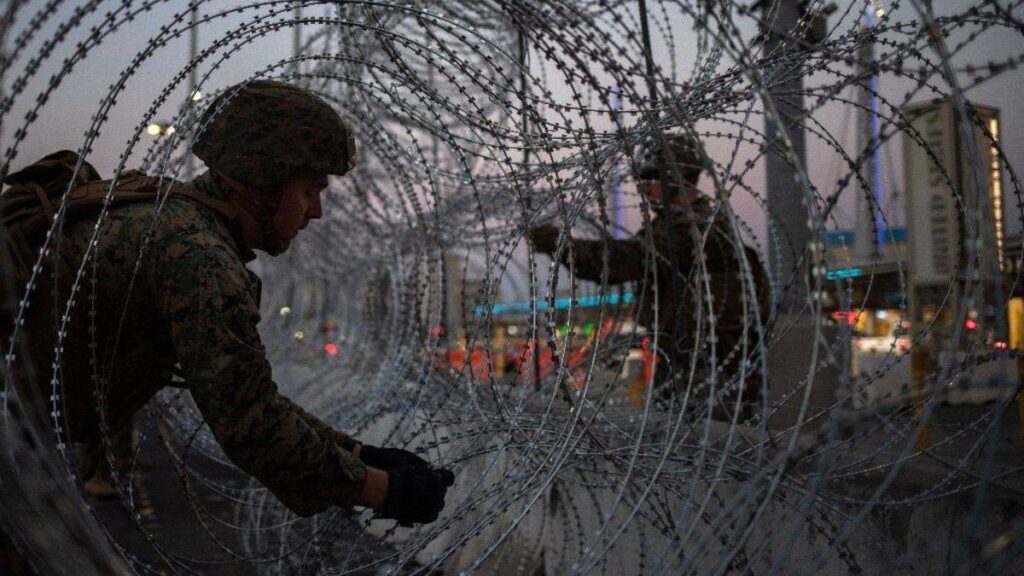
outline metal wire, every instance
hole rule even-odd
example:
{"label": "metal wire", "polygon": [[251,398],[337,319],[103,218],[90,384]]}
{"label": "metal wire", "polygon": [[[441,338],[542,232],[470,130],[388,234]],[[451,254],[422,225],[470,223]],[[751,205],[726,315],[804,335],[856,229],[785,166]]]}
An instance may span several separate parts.
{"label": "metal wire", "polygon": [[[84,499],[64,423],[60,373],[35,375],[51,385],[52,430],[40,430],[24,413],[9,377],[35,281],[3,304],[16,321],[5,348],[2,513],[5,530],[42,573],[79,570],[87,557],[96,573],[531,573],[761,574],[917,571],[1009,573],[1021,567],[1024,533],[1020,512],[1024,475],[1013,435],[1019,380],[1000,380],[1002,393],[987,405],[957,408],[955,381],[989,365],[1017,366],[1019,352],[1006,347],[1007,306],[1019,279],[1009,267],[994,288],[984,282],[987,227],[975,200],[993,161],[1002,179],[1003,229],[1018,232],[1024,217],[1017,172],[1022,150],[1005,147],[970,102],[989,87],[1020,83],[1022,1],[966,1],[953,8],[915,0],[875,6],[869,27],[863,1],[841,5],[819,37],[809,41],[824,3],[808,1],[793,26],[772,37],[785,3],[559,0],[266,2],[5,1],[0,27],[3,175],[57,148],[69,146],[115,177],[132,167],[176,179],[191,174],[190,152],[204,105],[240,79],[275,78],[305,86],[330,101],[358,134],[359,166],[332,183],[323,219],[310,227],[285,256],[256,262],[264,282],[262,335],[281,390],[330,424],[369,443],[404,447],[457,472],[457,483],[438,522],[410,529],[340,510],[300,519],[229,463],[184,389],[167,387],[150,402],[138,426],[143,434],[127,471],[104,444],[118,497],[113,508]],[[615,284],[577,280],[570,236],[621,237],[653,222],[654,210],[633,188],[634,149],[642,142],[682,131],[700,137],[710,165],[700,185],[728,225],[729,240],[739,255],[745,328],[757,344],[708,360],[708,374],[692,369],[677,403],[659,402],[654,386],[636,386],[630,360],[667,337],[634,321],[643,307],[658,301],[659,283]],[[868,168],[879,146],[923,150],[933,166],[932,194],[954,201],[967,246],[931,317],[890,338],[872,370],[850,370],[852,331],[831,310],[861,317],[884,290],[897,326],[914,317],[909,247],[878,247],[862,262],[825,238],[848,227],[858,194],[882,216],[870,219],[874,238],[885,238],[903,218],[874,200]],[[955,111],[967,175],[955,174],[906,110],[908,103],[948,99]],[[783,155],[806,214],[806,243],[767,200],[760,173],[770,155]],[[686,282],[698,322],[693,342],[714,341],[719,330],[707,261],[696,261]],[[728,384],[730,372],[755,370],[764,393],[749,416],[727,402],[727,417],[715,416],[710,398]],[[837,118],[848,108],[861,115],[864,89],[877,101],[877,142],[852,146]],[[772,270],[771,314],[763,317],[753,270],[787,250],[800,271]],[[529,248],[526,230],[547,221],[561,228],[558,248],[569,268]],[[958,350],[911,376],[912,354],[938,339]],[[72,293],[98,311],[86,253]],[[796,120],[807,142],[805,153],[786,133],[766,129]],[[991,331],[965,329],[977,310],[989,310]],[[159,120],[176,131],[149,140],[144,128]],[[529,302],[519,316],[498,314],[500,303]],[[58,354],[74,301],[62,302]],[[866,73],[856,56],[866,45],[876,54]],[[796,337],[805,356],[778,359]],[[78,551],[65,556],[46,553],[52,541]],[[1019,102],[1006,102],[1003,119],[1019,117]],[[626,193],[623,204],[607,201],[620,181]],[[1005,262],[1021,261],[1021,248],[1008,245]],[[589,321],[598,337],[573,332]],[[835,274],[857,267],[857,282]],[[954,318],[948,334],[938,318]],[[56,224],[44,250],[60,236]]]}

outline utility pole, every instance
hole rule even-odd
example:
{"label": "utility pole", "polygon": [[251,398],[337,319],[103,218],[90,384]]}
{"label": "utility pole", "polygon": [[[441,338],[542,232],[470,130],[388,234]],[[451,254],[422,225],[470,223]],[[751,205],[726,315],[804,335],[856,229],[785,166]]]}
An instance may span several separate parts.
{"label": "utility pole", "polygon": [[[520,100],[522,108],[521,123],[521,132],[524,141],[523,152],[523,172],[528,178],[529,170],[530,142],[528,135],[530,129],[528,112],[529,80],[528,68],[529,64],[529,48],[526,30],[520,27],[518,35],[518,54],[520,70]],[[540,392],[541,388],[540,365],[540,344],[541,340],[536,295],[531,299],[533,303],[531,314],[532,362],[533,369],[532,378],[535,392]],[[527,211],[532,211],[531,196],[527,195],[525,199]],[[529,189],[530,183],[525,187]]]}
{"label": "utility pole", "polygon": [[[189,61],[191,68],[189,73],[188,88],[188,98],[193,102],[197,102],[201,99],[201,95],[198,91],[198,70],[196,66],[196,60],[198,52],[198,8],[196,4],[193,4],[190,11],[189,48]],[[185,160],[184,173],[184,177],[187,182],[193,180],[195,167],[193,154],[189,154]],[[194,118],[199,119],[199,111],[194,111]]]}
{"label": "utility pole", "polygon": [[[803,77],[793,73],[786,81],[772,90],[770,97],[778,113],[780,124],[768,113],[765,118],[769,149],[766,160],[766,196],[769,209],[778,226],[777,233],[781,240],[777,242],[775,234],[769,236],[769,264],[772,283],[777,288],[787,286],[789,293],[777,296],[786,300],[782,303],[787,310],[800,307],[806,299],[805,283],[796,266],[810,240],[810,231],[807,223],[809,212],[798,183],[798,174],[780,147],[781,134],[784,129],[792,146],[793,154],[801,165],[806,165],[805,136],[801,121],[803,109]],[[777,52],[794,48],[795,42],[791,34],[798,24],[802,12],[799,0],[780,0],[776,2],[764,2],[764,31],[770,51]],[[779,289],[774,289],[772,294],[780,294]]]}
{"label": "utility pole", "polygon": [[[804,121],[806,113],[804,106],[803,62],[809,51],[827,37],[826,16],[835,8],[830,6],[821,10],[808,10],[808,2],[799,0],[763,0],[754,6],[762,10],[762,33],[767,54],[779,63],[764,76],[769,91],[766,103],[766,194],[771,223],[768,240],[773,307],[777,313],[768,362],[769,398],[784,398],[784,409],[776,411],[768,424],[772,428],[800,428],[809,406],[827,406],[834,402],[848,376],[849,330],[823,325],[820,315],[808,314],[810,270],[823,260],[823,240],[811,221],[812,208],[805,199],[806,174],[799,173],[807,167]],[[839,347],[835,364],[825,365],[817,355],[821,343]]]}
{"label": "utility pole", "polygon": [[[807,300],[806,271],[809,264],[802,258],[812,239],[808,223],[810,212],[803,195],[795,162],[801,167],[806,167],[806,143],[803,125],[804,105],[803,101],[804,81],[798,70],[800,63],[794,62],[781,72],[788,75],[781,82],[771,79],[775,83],[769,95],[779,120],[766,113],[766,131],[769,147],[766,170],[767,201],[770,212],[777,225],[776,234],[769,237],[769,261],[772,283],[782,312],[794,312],[802,308]],[[762,1],[754,5],[763,11],[763,33],[769,51],[778,57],[785,54],[797,55],[823,40],[826,32],[825,18],[836,8],[832,5],[822,10],[809,10],[807,0]],[[791,157],[782,147],[783,130],[791,145]],[[780,291],[781,286],[788,289],[784,295]]]}
{"label": "utility pole", "polygon": [[[293,18],[295,22],[293,29],[293,57],[298,58],[301,52],[302,46],[302,26],[300,22],[302,15],[301,2],[295,2],[294,7]],[[297,59],[294,64],[294,71],[297,75],[300,70],[300,65]]]}
{"label": "utility pole", "polygon": [[[613,201],[612,205],[613,215],[613,238],[620,239],[624,237],[623,224],[623,212],[622,208],[623,202],[622,168],[617,162],[613,167]],[[622,133],[621,114],[622,106],[621,91],[619,86],[614,86],[611,90],[611,99],[612,117],[613,125],[617,132]]]}

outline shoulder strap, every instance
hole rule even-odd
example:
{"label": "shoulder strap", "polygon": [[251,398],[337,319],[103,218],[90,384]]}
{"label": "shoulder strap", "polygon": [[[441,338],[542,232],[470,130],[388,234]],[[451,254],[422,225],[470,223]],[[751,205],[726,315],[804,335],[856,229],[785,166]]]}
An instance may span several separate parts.
{"label": "shoulder strap", "polygon": [[[111,199],[111,205],[117,205],[138,202],[155,202],[157,196],[169,187],[169,194],[189,200],[204,207],[229,222],[237,217],[237,209],[233,204],[215,199],[198,193],[189,185],[175,181],[168,183],[167,179],[149,176],[137,171],[124,172],[118,183],[116,191]],[[110,184],[109,180],[87,183],[71,191],[68,198],[69,209],[78,212],[100,207],[105,201]]]}
{"label": "shoulder strap", "polygon": [[87,162],[70,150],[62,150],[46,156],[21,170],[8,175],[3,179],[3,183],[11,187],[0,196],[0,221],[7,231],[14,234],[25,233],[29,235],[43,226],[48,228],[52,223],[61,197],[69,187],[79,187],[100,179],[98,172]]}

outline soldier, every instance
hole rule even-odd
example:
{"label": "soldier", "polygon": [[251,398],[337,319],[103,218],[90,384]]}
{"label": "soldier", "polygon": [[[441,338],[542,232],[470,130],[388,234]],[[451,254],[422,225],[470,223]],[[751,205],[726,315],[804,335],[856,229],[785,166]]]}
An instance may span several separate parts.
{"label": "soldier", "polygon": [[[732,232],[724,213],[696,188],[705,164],[698,142],[684,134],[671,134],[658,141],[648,141],[639,152],[637,166],[638,188],[657,214],[647,227],[630,239],[570,240],[569,249],[561,253],[562,263],[568,266],[571,250],[575,277],[600,283],[605,272],[609,284],[643,280],[637,323],[657,331],[658,364],[654,375],[659,398],[679,397],[686,390],[687,382],[712,385],[714,396],[712,416],[718,419],[730,419],[737,392],[743,397],[742,416],[751,417],[761,384],[756,353],[762,332],[753,323],[755,305],[760,308],[762,324],[767,321],[767,283],[755,251],[740,242]],[[531,228],[527,237],[536,251],[552,255],[557,249],[559,230],[550,224]],[[757,300],[750,299],[745,279],[753,277]],[[699,394],[710,392],[701,386],[689,400],[691,407],[701,401]],[[717,386],[710,382],[713,364],[722,378]],[[703,283],[705,272],[710,290]],[[689,376],[693,363],[696,370]]]}
{"label": "soldier", "polygon": [[[177,185],[158,211],[150,201],[115,205],[101,221],[83,289],[75,300],[61,358],[63,399],[69,440],[98,446],[102,438],[123,430],[134,413],[175,376],[180,377],[230,461],[268,487],[292,512],[307,517],[333,506],[373,508],[381,516],[409,524],[435,521],[454,477],[450,471],[434,468],[410,451],[365,445],[330,427],[278,392],[258,331],[261,280],[244,266],[260,251],[280,255],[307,224],[323,215],[321,196],[330,175],[343,175],[354,166],[355,147],[350,128],[325,101],[303,89],[280,82],[260,80],[234,86],[210,105],[202,119],[194,150],[210,169],[188,185]],[[49,394],[48,368],[53,360],[53,311],[45,302],[68,302],[68,294],[46,284],[39,286],[27,325],[44,327],[28,332],[36,375],[36,404],[49,414]],[[95,217],[68,222],[54,251],[64,270],[78,271],[94,234]],[[133,183],[154,180],[132,176],[124,178],[117,193],[126,193]]]}

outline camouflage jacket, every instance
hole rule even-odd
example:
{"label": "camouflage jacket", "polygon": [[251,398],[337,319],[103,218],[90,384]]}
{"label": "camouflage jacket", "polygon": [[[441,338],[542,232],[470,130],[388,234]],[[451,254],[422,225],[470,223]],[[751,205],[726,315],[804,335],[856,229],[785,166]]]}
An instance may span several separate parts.
{"label": "camouflage jacket", "polygon": [[[687,207],[660,211],[650,223],[630,239],[572,240],[571,249],[575,276],[599,283],[607,256],[607,281],[612,284],[643,280],[637,290],[638,307],[637,322],[649,328],[658,327],[660,348],[675,358],[699,348],[694,342],[717,342],[719,355],[730,352],[745,338],[751,346],[756,342],[758,331],[753,321],[755,311],[744,285],[743,266],[739,254],[744,254],[757,291],[762,324],[767,321],[769,299],[767,281],[755,251],[737,240],[723,214],[716,215],[709,200],[702,197]],[[694,234],[699,239],[704,235],[703,255],[699,253]],[[706,286],[699,271],[701,256],[708,281]],[[569,252],[563,254],[563,264],[569,265]],[[709,321],[711,315],[716,319],[713,332]]]}
{"label": "camouflage jacket", "polygon": [[[232,462],[265,485],[296,514],[310,515],[333,505],[350,506],[365,480],[366,467],[351,454],[356,442],[315,418],[278,392],[257,328],[261,282],[244,264],[255,257],[242,241],[239,229],[195,201],[171,196],[158,211],[149,203],[119,205],[108,212],[102,220],[92,261],[87,262],[64,344],[60,379],[71,441],[96,442],[105,427],[110,433],[126,426],[132,415],[175,375],[181,376],[210,429]],[[96,224],[95,217],[67,224],[53,254],[66,262],[65,270],[78,270]],[[40,342],[39,334],[55,334],[54,328],[32,333],[39,398],[50,398],[50,369],[53,342]],[[55,326],[54,307],[46,302],[66,303],[69,296],[46,281],[37,290],[29,321]],[[192,183],[196,191],[219,199],[225,196],[206,174]]]}

